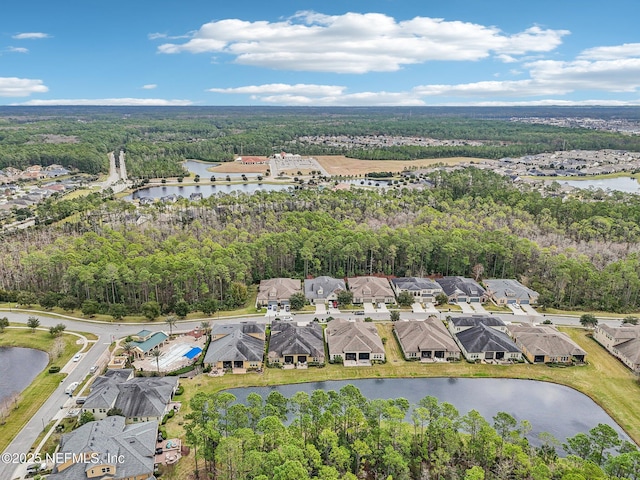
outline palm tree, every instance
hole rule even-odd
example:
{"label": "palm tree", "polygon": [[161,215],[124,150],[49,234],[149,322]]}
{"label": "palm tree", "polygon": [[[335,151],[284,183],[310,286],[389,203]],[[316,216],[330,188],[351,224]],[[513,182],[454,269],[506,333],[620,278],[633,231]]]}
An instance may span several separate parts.
{"label": "palm tree", "polygon": [[176,325],[177,321],[177,317],[172,315],[166,318],[165,321],[169,326],[170,328],[170,337],[172,334],[172,328]]}
{"label": "palm tree", "polygon": [[130,360],[134,347],[131,342],[125,342],[122,346],[122,348],[124,352],[127,356],[129,360]]}
{"label": "palm tree", "polygon": [[208,335],[211,327],[210,326],[210,322],[208,321],[202,321],[200,325],[201,329],[204,331],[205,335]]}
{"label": "palm tree", "polygon": [[152,350],[151,355],[156,359],[157,369],[158,374],[159,372],[159,359],[162,354],[160,350],[156,348],[157,349]]}

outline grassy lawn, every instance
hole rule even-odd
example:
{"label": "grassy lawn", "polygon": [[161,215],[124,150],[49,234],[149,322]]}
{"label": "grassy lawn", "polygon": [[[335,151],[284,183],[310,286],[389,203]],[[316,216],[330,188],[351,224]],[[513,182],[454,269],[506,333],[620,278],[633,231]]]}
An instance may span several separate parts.
{"label": "grassy lawn", "polygon": [[508,366],[472,364],[463,361],[450,364],[407,362],[402,359],[390,329],[390,324],[378,324],[381,333],[388,338],[386,348],[390,361],[384,364],[367,367],[346,368],[340,365],[328,365],[323,368],[311,368],[304,370],[265,369],[262,374],[230,375],[215,378],[204,376],[180,380],[185,387],[183,398],[184,406],[176,417],[167,425],[170,431],[179,434],[184,415],[189,412],[188,401],[197,391],[211,393],[234,387],[278,385],[333,380],[345,380],[363,378],[424,377],[486,377],[527,379],[551,382],[566,385],[588,395],[616,420],[635,442],[640,442],[640,411],[637,407],[637,399],[640,392],[640,386],[631,372],[586,334],[585,330],[568,328],[564,329],[588,354],[588,365],[569,368],[557,368],[541,365],[520,364]]}
{"label": "grassy lawn", "polygon": [[[72,335],[63,335],[64,343],[64,348],[60,357],[50,361],[45,368],[19,396],[17,403],[2,426],[3,433],[0,437],[0,451],[4,451],[11,441],[24,426],[35,414],[42,405],[59,385],[66,375],[61,373],[53,374],[48,373],[48,367],[54,364],[62,366],[75,354],[78,348],[76,344],[77,337]],[[49,352],[55,340],[47,331],[39,330],[32,334],[30,329],[9,329],[0,334],[0,346],[33,348]]]}

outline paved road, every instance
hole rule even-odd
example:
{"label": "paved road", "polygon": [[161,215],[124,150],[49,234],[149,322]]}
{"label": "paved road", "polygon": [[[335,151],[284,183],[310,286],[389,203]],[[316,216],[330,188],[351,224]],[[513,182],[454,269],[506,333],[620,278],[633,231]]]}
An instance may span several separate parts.
{"label": "paved road", "polygon": [[[69,398],[65,391],[66,386],[75,381],[82,382],[89,370],[105,352],[109,344],[116,339],[137,333],[143,326],[152,330],[166,329],[166,324],[160,322],[141,324],[122,324],[75,320],[68,317],[45,316],[39,312],[33,313],[21,313],[9,311],[2,311],[2,316],[7,316],[10,322],[26,323],[29,316],[34,315],[38,316],[42,327],[49,327],[61,322],[67,324],[67,330],[97,334],[98,339],[82,357],[80,361],[69,364],[70,373],[7,448],[4,453],[27,453],[44,427],[58,415]],[[323,319],[330,315],[336,318],[364,318],[360,316],[356,316],[354,312],[342,312],[338,314],[317,315],[312,313],[294,315],[296,321],[310,321],[316,317]],[[493,314],[508,322],[524,323],[541,322],[543,318],[529,315],[516,316],[511,314]],[[546,315],[544,319],[550,319],[554,325],[579,325],[579,317]],[[254,317],[211,319],[212,323],[230,323],[242,320],[251,320],[261,323],[266,323],[271,319],[261,315]],[[13,478],[15,466],[0,462],[0,480]],[[179,322],[176,330],[190,330],[201,325],[201,320]],[[425,319],[425,313],[401,312],[401,319]],[[366,315],[375,320],[389,320],[389,313],[373,313]],[[439,315],[441,319],[449,315],[454,317],[464,315],[459,312],[443,312]],[[600,319],[600,321],[617,325],[621,319]]]}

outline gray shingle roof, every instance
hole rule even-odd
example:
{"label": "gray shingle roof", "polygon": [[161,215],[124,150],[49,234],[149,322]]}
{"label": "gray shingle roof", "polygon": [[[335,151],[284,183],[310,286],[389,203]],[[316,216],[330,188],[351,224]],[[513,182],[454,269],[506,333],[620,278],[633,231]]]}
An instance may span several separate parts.
{"label": "gray shingle roof", "polygon": [[[384,347],[378,333],[376,326],[372,323],[368,323],[360,321],[351,322],[343,319],[333,319],[328,325],[325,331],[330,355],[343,355],[346,351],[369,351],[372,353],[380,353],[384,354]],[[362,350],[357,349],[362,347]]]}
{"label": "gray shingle roof", "polygon": [[428,278],[416,277],[401,277],[390,280],[395,285],[397,289],[404,290],[412,291],[429,290],[442,290],[441,286],[436,282]]}
{"label": "gray shingle roof", "polygon": [[486,294],[485,290],[477,282],[472,279],[459,276],[448,276],[435,280],[441,286],[443,290],[449,297],[456,293],[474,297],[480,297]]}
{"label": "gray shingle roof", "polygon": [[640,365],[640,325],[636,326],[628,326],[614,327],[603,323],[597,327],[606,332],[614,338],[613,346],[617,350],[635,365]]}
{"label": "gray shingle roof", "polygon": [[517,343],[523,345],[531,355],[544,355],[553,357],[576,356],[586,356],[587,353],[582,349],[566,335],[549,326],[513,325],[509,325],[508,328],[511,335]]}
{"label": "gray shingle roof", "polygon": [[258,323],[254,321],[247,321],[249,322],[244,322],[228,324],[214,324],[211,330],[211,335],[214,336],[231,334],[236,331],[240,331],[245,334],[254,334],[265,335],[266,325]]}
{"label": "gray shingle roof", "polygon": [[533,290],[525,286],[516,280],[512,279],[488,279],[483,281],[487,288],[487,293],[494,297],[496,300],[501,298],[523,300],[527,300],[533,303],[537,301],[539,294]]}
{"label": "gray shingle roof", "polygon": [[492,327],[505,327],[506,325],[500,318],[496,316],[478,315],[469,316],[453,317],[447,320],[452,324],[457,327],[473,327],[479,325],[484,325]]}
{"label": "gray shingle roof", "polygon": [[[154,469],[155,449],[158,426],[156,421],[125,425],[125,418],[120,416],[113,416],[99,421],[89,422],[70,433],[62,436],[60,444],[60,453],[66,453],[77,454],[94,452],[99,454],[101,459],[106,463],[107,455],[113,458],[120,455],[124,456],[124,462],[115,464],[117,475],[105,477],[99,475],[98,478],[126,478],[152,474]],[[57,472],[57,466],[47,478],[53,480],[79,480],[87,478],[87,472],[96,464],[89,462],[75,463],[62,471]]]}
{"label": "gray shingle roof", "polygon": [[354,296],[358,298],[365,297],[389,297],[393,298],[395,297],[394,293],[389,284],[389,281],[385,278],[367,276],[363,277],[351,277],[347,279],[349,286],[349,290],[353,292]]}
{"label": "gray shingle roof", "polygon": [[288,300],[294,293],[301,292],[301,281],[299,280],[288,278],[272,278],[274,279],[262,280],[260,283],[256,301],[259,303],[266,303],[269,301],[275,301]]}
{"label": "gray shingle roof", "polygon": [[346,286],[344,280],[326,276],[322,276],[312,279],[304,279],[304,289],[305,297],[310,300],[321,299],[326,299],[330,295],[340,290],[346,290]]}
{"label": "gray shingle roof", "polygon": [[436,318],[430,317],[423,321],[417,320],[394,322],[394,328],[397,336],[405,352],[409,353],[413,352],[417,353],[426,350],[444,350],[450,352],[460,352],[460,349],[451,336],[441,321]]}
{"label": "gray shingle roof", "polygon": [[269,345],[269,357],[281,358],[285,355],[307,355],[320,358],[324,362],[324,349],[323,330],[321,326],[317,323],[312,322],[302,327],[291,322],[273,322],[271,329],[271,335]]}
{"label": "gray shingle roof", "polygon": [[463,331],[456,335],[457,339],[468,353],[499,352],[520,352],[520,350],[507,335],[484,324],[481,324]]}
{"label": "gray shingle roof", "polygon": [[205,356],[204,363],[209,364],[214,364],[221,361],[257,361],[262,362],[265,348],[265,341],[254,337],[244,333],[238,329],[231,333],[210,343]]}

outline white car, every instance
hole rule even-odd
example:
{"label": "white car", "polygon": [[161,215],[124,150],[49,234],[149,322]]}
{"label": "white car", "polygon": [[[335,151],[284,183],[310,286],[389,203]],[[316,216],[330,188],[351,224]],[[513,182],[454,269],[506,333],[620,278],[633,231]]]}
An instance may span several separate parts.
{"label": "white car", "polygon": [[73,362],[77,362],[81,359],[82,355],[83,354],[78,353],[72,358]]}

